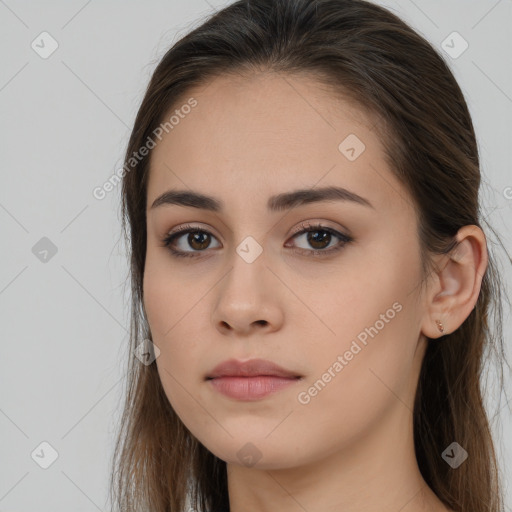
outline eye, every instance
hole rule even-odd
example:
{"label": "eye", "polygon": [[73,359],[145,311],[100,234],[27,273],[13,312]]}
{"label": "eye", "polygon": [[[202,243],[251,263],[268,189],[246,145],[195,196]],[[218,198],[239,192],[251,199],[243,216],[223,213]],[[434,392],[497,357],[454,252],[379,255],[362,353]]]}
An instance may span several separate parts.
{"label": "eye", "polygon": [[[194,257],[198,255],[194,253],[203,251],[209,247],[213,236],[211,233],[201,228],[187,225],[179,228],[178,232],[171,233],[164,238],[163,242],[163,246],[169,249],[173,255],[180,257]],[[184,248],[184,245],[192,248],[193,250],[189,251]],[[176,244],[176,240],[182,242],[180,248],[180,243]],[[181,240],[186,234],[187,236],[185,240]],[[174,248],[177,244],[178,249]]]}
{"label": "eye", "polygon": [[[310,256],[325,256],[340,250],[348,243],[353,241],[353,238],[334,229],[317,224],[314,225],[302,223],[295,234],[292,238],[294,240],[305,236],[305,243],[314,249],[311,249],[292,246],[296,252]],[[210,232],[197,226],[186,225],[169,234],[163,239],[162,244],[165,247],[175,256],[180,257],[198,257],[200,253],[211,247],[211,243],[212,239],[216,239]],[[338,239],[338,242],[332,245],[333,239]],[[287,242],[285,246],[290,247]],[[193,250],[186,250],[191,247]]]}
{"label": "eye", "polygon": [[[353,241],[353,238],[334,229],[318,224],[310,225],[312,224],[300,224],[299,231],[293,237],[294,240],[304,237],[304,241],[309,247],[313,247],[313,250],[299,247],[299,253],[309,256],[326,256],[342,249],[347,244]],[[335,238],[339,241],[331,245],[331,242],[335,242]]]}

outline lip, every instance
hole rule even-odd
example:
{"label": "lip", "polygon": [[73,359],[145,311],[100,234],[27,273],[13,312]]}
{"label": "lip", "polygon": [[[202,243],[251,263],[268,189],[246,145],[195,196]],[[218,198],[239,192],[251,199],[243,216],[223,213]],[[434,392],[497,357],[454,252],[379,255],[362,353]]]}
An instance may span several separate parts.
{"label": "lip", "polygon": [[270,361],[261,359],[253,359],[246,361],[241,361],[230,359],[216,366],[206,378],[214,390],[235,399],[249,401],[257,400],[283,389],[301,380],[301,376]]}
{"label": "lip", "polygon": [[235,359],[229,359],[219,364],[207,375],[207,379],[222,377],[245,377],[268,376],[290,378],[302,377],[296,373],[286,369],[268,360],[260,359],[252,359],[245,361],[239,361]]}

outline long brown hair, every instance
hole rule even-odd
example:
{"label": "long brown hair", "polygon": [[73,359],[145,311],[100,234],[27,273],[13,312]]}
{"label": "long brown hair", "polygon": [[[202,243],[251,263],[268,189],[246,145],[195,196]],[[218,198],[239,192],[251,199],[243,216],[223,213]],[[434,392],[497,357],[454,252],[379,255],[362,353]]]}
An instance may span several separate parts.
{"label": "long brown hair", "polygon": [[[454,236],[461,226],[486,224],[479,205],[480,174],[479,157],[472,121],[463,94],[444,59],[426,40],[388,10],[362,0],[239,0],[219,11],[172,46],[155,69],[137,115],[126,152],[122,190],[122,225],[130,255],[131,319],[125,402],[112,463],[111,498],[120,511],[185,512],[189,500],[196,511],[229,511],[226,465],[194,438],[175,413],[162,388],[155,362],[144,366],[133,355],[136,345],[151,335],[141,298],[146,249],[146,200],[150,155],[140,158],[141,148],[155,142],[159,126],[193,86],[208,84],[215,76],[264,70],[293,74],[307,74],[348,98],[383,124],[380,135],[390,167],[405,186],[418,212],[420,245],[425,278],[433,268],[431,255],[448,253],[456,243]],[[491,252],[476,306],[461,326],[440,340],[429,340],[420,375],[413,415],[415,448],[418,464],[425,481],[448,507],[456,511],[497,512],[502,510],[501,480],[481,387],[484,363],[495,355],[502,390],[504,354],[502,328],[503,296],[495,260]],[[455,470],[450,467],[440,455],[455,440],[470,454],[467,460]]]}

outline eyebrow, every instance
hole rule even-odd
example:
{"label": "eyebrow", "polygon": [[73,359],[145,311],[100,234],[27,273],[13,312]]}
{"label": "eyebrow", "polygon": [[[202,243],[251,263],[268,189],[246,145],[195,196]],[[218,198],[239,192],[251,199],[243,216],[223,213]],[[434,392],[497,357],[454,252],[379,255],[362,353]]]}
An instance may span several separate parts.
{"label": "eyebrow", "polygon": [[[302,205],[318,202],[327,201],[348,201],[372,208],[374,208],[370,201],[342,187],[329,186],[328,187],[313,189],[301,189],[290,192],[283,193],[270,197],[267,203],[267,207],[270,212],[278,212],[298,207]],[[224,207],[223,201],[207,195],[198,192],[187,190],[168,190],[155,199],[150,209],[152,210],[163,205],[177,205],[217,212],[222,212]]]}

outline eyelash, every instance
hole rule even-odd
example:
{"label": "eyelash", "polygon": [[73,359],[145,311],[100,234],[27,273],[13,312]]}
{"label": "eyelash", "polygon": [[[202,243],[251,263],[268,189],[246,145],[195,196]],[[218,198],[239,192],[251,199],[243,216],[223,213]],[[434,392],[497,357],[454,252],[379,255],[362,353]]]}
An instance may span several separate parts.
{"label": "eyelash", "polygon": [[[334,248],[326,249],[307,250],[303,249],[296,249],[294,252],[301,254],[307,253],[309,257],[322,257],[327,256],[339,251],[346,245],[355,239],[338,231],[320,224],[310,224],[302,223],[294,234],[292,239],[309,232],[322,231],[332,234],[341,240]],[[214,236],[208,231],[201,228],[189,225],[185,225],[176,232],[168,234],[162,241],[162,246],[168,249],[175,257],[201,257],[197,254],[205,251],[181,251],[172,248],[171,244],[178,238],[191,232],[205,233]]]}

